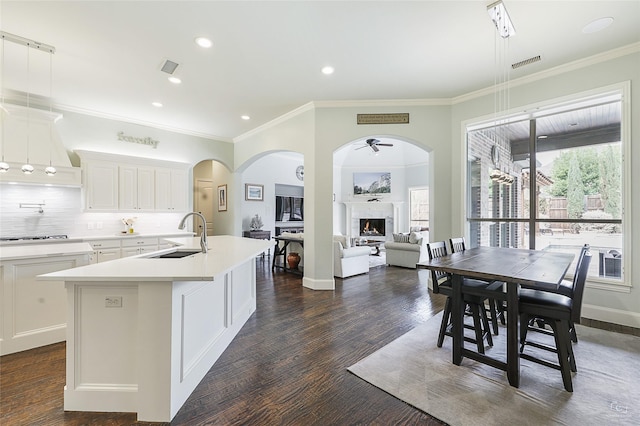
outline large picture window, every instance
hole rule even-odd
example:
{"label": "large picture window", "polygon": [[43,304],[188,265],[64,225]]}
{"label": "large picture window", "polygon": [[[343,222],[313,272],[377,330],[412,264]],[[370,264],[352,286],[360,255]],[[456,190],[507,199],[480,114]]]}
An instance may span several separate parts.
{"label": "large picture window", "polygon": [[600,97],[562,105],[537,109],[535,114],[521,115],[517,120],[501,119],[499,125],[490,124],[467,127],[467,220],[470,246],[493,246],[547,250],[578,253],[583,244],[590,244],[594,258],[588,278],[616,284],[624,284],[625,227],[624,216],[624,142],[622,136],[622,93],[609,93]]}

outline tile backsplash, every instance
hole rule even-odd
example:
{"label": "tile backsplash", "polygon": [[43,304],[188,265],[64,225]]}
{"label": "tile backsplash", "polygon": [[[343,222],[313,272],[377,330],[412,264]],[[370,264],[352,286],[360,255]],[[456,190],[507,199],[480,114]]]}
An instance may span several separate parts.
{"label": "tile backsplash", "polygon": [[[37,186],[14,184],[1,184],[0,189],[0,237],[7,237],[66,234],[70,237],[113,235],[125,230],[125,226],[120,219],[135,217],[134,231],[144,233],[171,232],[178,231],[178,223],[186,212],[170,213],[152,213],[130,212],[108,213],[87,213],[82,210],[81,187]],[[42,213],[40,213],[38,204],[42,204]]]}

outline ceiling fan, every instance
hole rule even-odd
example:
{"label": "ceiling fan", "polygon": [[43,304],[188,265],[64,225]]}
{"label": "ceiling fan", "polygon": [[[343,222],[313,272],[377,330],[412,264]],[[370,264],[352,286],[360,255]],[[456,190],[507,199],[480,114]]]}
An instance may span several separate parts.
{"label": "ceiling fan", "polygon": [[368,139],[365,141],[366,145],[360,147],[355,149],[359,149],[369,147],[375,152],[377,153],[379,150],[378,146],[393,146],[393,144],[387,143],[381,143],[379,139],[370,138],[372,139]]}

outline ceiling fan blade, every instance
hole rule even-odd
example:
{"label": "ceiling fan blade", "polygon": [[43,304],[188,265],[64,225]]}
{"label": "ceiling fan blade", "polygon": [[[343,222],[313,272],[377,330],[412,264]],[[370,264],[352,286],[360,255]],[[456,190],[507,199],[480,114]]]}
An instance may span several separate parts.
{"label": "ceiling fan blade", "polygon": [[375,145],[380,146],[393,146],[393,144],[387,143],[378,143]]}
{"label": "ceiling fan blade", "polygon": [[371,147],[372,148],[374,152],[378,152],[379,150],[379,148],[375,145],[377,144],[372,144]]}
{"label": "ceiling fan blade", "polygon": [[364,148],[366,148],[369,146],[365,145],[363,146],[361,146],[354,149],[357,150]]}

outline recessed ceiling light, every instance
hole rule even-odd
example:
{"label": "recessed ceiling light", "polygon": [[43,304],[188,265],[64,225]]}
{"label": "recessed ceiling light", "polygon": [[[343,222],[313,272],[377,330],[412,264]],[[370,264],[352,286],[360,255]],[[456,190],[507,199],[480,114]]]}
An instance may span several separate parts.
{"label": "recessed ceiling light", "polygon": [[548,137],[548,135],[542,135],[538,136],[538,139],[547,139]]}
{"label": "recessed ceiling light", "polygon": [[247,115],[243,115],[242,114],[241,119],[245,120],[249,120],[250,118],[251,117]]}
{"label": "recessed ceiling light", "polygon": [[168,80],[172,83],[175,84],[179,84],[181,83],[181,79],[177,77],[173,76],[169,77],[168,76]]}
{"label": "recessed ceiling light", "polygon": [[199,37],[195,39],[196,44],[197,44],[201,47],[206,48],[210,48],[212,45],[212,41],[209,39],[205,37]]}
{"label": "recessed ceiling light", "polygon": [[582,32],[586,34],[594,33],[602,30],[606,28],[612,24],[614,20],[612,17],[604,17],[595,20],[589,23],[583,27]]}
{"label": "recessed ceiling light", "polygon": [[158,107],[159,108],[163,106],[164,105],[160,102],[152,102],[152,104],[154,107]]}
{"label": "recessed ceiling light", "polygon": [[329,75],[334,73],[334,68],[330,66],[326,66],[321,69],[322,73],[326,75]]}

